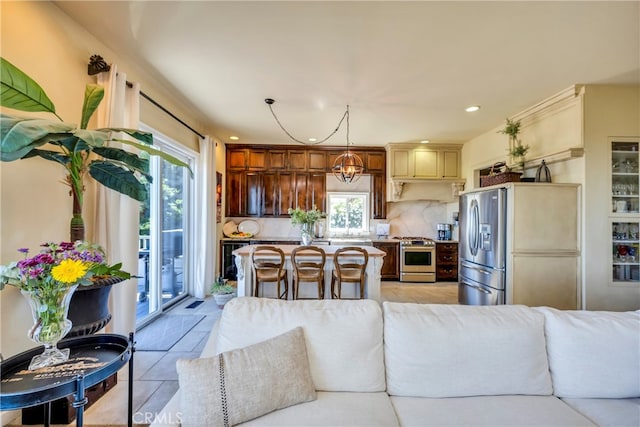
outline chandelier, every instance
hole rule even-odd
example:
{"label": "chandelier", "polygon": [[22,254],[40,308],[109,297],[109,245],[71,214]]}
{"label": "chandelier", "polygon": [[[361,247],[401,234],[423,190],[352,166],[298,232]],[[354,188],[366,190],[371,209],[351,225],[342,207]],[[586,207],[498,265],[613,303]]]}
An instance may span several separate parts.
{"label": "chandelier", "polygon": [[349,105],[347,105],[346,110],[335,129],[326,137],[318,141],[308,142],[295,138],[291,133],[286,130],[276,115],[272,106],[276,101],[268,97],[265,102],[268,106],[274,118],[280,127],[289,138],[296,142],[307,145],[311,144],[315,145],[325,142],[334,135],[340,128],[346,118],[346,152],[336,158],[332,166],[331,170],[334,176],[340,181],[348,184],[357,181],[364,171],[364,167],[362,159],[354,153],[350,152],[349,129]]}

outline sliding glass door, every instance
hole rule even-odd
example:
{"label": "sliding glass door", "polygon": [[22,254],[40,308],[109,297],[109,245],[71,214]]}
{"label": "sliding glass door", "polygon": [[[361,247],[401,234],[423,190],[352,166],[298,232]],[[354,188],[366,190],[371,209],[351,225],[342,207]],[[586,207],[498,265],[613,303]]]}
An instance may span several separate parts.
{"label": "sliding glass door", "polygon": [[[141,205],[140,222],[139,273],[138,285],[137,324],[143,324],[150,320],[153,316],[187,295],[189,290],[186,286],[190,269],[184,267],[192,262],[188,242],[192,241],[190,232],[193,221],[192,196],[192,180],[187,169],[173,165],[156,156],[151,159],[151,173],[153,180],[148,186],[150,196],[148,202]],[[157,136],[153,130],[154,136],[154,144],[166,152],[191,165],[194,163],[194,154],[180,150],[167,139]]]}

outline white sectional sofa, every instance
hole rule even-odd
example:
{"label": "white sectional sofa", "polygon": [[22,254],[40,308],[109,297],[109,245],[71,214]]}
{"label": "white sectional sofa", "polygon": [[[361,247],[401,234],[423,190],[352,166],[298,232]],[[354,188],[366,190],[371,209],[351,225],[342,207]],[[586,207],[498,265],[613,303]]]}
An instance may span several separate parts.
{"label": "white sectional sofa", "polygon": [[[568,311],[520,306],[493,306],[489,307],[392,303],[379,304],[371,300],[351,301],[284,301],[243,297],[228,302],[201,356],[205,358],[261,342],[301,326],[303,330],[311,377],[317,391],[316,399],[271,412],[241,424],[249,426],[592,426],[640,426],[640,312],[602,312]],[[156,419],[155,427],[184,420],[179,391]],[[196,405],[212,405],[205,398]]]}

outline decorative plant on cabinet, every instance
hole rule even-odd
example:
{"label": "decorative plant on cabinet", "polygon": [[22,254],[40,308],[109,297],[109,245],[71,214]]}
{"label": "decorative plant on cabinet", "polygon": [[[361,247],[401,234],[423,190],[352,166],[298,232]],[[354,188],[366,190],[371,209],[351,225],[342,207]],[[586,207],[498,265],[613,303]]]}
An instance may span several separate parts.
{"label": "decorative plant on cabinet", "polygon": [[518,137],[522,122],[511,120],[508,117],[504,128],[497,132],[508,135],[509,139],[509,155],[512,157],[513,161],[519,165],[521,169],[524,173],[525,157],[530,147],[522,144]]}

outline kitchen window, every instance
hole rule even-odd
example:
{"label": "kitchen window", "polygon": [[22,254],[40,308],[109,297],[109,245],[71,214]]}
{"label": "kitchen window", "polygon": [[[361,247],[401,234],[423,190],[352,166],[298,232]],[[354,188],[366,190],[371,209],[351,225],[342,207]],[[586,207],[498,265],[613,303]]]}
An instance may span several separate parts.
{"label": "kitchen window", "polygon": [[331,236],[354,235],[369,234],[369,193],[361,192],[327,192],[327,222],[328,232]]}

